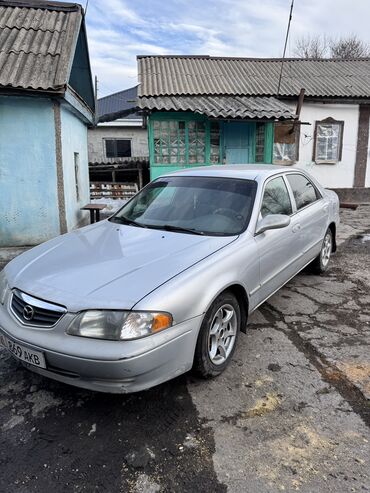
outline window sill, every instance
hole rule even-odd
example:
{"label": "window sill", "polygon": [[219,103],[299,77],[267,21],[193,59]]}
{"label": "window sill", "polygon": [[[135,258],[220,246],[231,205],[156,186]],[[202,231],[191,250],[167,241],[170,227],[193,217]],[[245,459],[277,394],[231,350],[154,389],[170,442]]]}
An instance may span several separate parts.
{"label": "window sill", "polygon": [[275,165],[284,166],[291,166],[295,164],[296,164],[297,161],[280,161],[277,160],[273,161],[274,166]]}
{"label": "window sill", "polygon": [[333,165],[338,164],[339,161],[322,161],[318,160],[313,162],[317,165]]}

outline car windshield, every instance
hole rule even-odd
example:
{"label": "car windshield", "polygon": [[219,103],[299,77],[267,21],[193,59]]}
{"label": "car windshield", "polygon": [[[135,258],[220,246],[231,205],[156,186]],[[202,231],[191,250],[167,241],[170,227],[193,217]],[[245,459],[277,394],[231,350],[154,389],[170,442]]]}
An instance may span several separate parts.
{"label": "car windshield", "polygon": [[110,220],[114,222],[140,227],[160,229],[192,234],[217,235],[239,235],[248,225],[253,206],[257,185],[255,181],[242,179],[211,177],[176,176],[158,178],[147,186],[117,212]]}

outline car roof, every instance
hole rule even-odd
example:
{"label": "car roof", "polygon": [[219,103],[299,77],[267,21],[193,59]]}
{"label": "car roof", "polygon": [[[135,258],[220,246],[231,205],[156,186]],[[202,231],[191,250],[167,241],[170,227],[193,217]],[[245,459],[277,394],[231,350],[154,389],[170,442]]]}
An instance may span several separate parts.
{"label": "car roof", "polygon": [[160,176],[194,176],[236,178],[255,180],[263,179],[281,172],[286,172],[288,168],[269,164],[252,164],[250,165],[224,165],[204,166],[185,169],[162,175]]}

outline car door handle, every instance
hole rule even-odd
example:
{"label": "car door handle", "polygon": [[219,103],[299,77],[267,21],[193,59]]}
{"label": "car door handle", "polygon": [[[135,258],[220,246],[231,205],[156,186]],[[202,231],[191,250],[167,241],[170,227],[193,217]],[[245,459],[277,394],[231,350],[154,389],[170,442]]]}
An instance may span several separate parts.
{"label": "car door handle", "polygon": [[292,232],[295,233],[297,232],[301,229],[301,225],[299,224],[297,224],[292,227]]}

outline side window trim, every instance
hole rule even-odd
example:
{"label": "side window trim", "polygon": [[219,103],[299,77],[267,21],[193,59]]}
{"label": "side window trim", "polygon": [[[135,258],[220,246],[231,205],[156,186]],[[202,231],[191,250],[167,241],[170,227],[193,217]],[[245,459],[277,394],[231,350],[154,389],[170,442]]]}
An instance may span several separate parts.
{"label": "side window trim", "polygon": [[287,178],[287,174],[290,174],[288,173],[284,173],[283,177],[288,191],[292,207],[292,212],[291,217],[295,215],[298,211],[297,206],[293,192],[288,179]]}
{"label": "side window trim", "polygon": [[[320,191],[308,176],[301,172],[292,171],[285,173],[285,180],[287,184],[291,198],[293,201],[292,205],[294,204],[293,210],[294,209],[292,216],[302,211],[323,199],[323,197]],[[296,201],[294,195],[293,190],[288,179],[288,175],[299,175],[303,177],[309,181],[316,192],[318,196],[316,200],[315,201],[310,203],[299,209],[297,207]]]}

